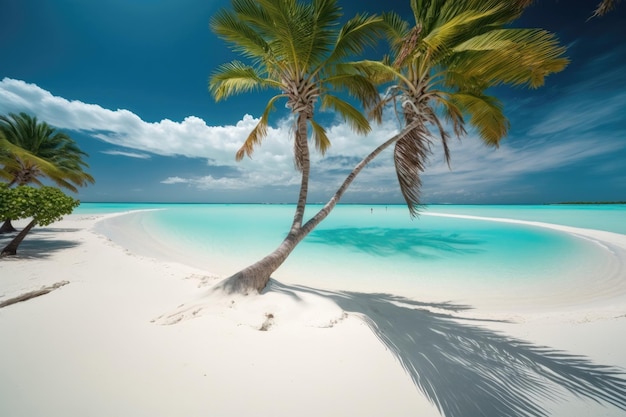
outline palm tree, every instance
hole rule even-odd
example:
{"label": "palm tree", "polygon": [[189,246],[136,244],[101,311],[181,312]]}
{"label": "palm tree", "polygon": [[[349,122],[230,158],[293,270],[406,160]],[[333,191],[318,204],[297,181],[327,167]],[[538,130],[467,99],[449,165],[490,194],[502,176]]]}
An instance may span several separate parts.
{"label": "palm tree", "polygon": [[262,289],[273,272],[277,269],[306,234],[302,225],[308,190],[310,163],[308,133],[310,127],[316,149],[323,154],[330,145],[325,129],[315,121],[315,111],[318,107],[336,110],[358,133],[369,133],[370,125],[366,117],[348,101],[346,96],[341,97],[334,92],[343,91],[366,106],[372,105],[378,98],[377,87],[351,66],[347,58],[362,51],[365,46],[373,45],[378,39],[377,33],[383,26],[382,18],[358,15],[337,30],[341,13],[336,0],[314,0],[306,4],[291,0],[232,0],[232,11],[222,10],[211,19],[211,27],[214,32],[233,46],[235,50],[251,61],[252,66],[236,61],[221,65],[212,76],[209,87],[217,102],[232,95],[257,89],[271,89],[279,91],[268,102],[258,124],[252,131],[236,156],[239,161],[246,155],[250,156],[266,134],[270,114],[278,100],[285,99],[294,121],[294,155],[295,167],[301,174],[300,192],[291,228],[283,243],[271,254],[259,262],[239,272],[231,282],[240,290]]}
{"label": "palm tree", "polygon": [[[53,128],[44,122],[39,122],[36,117],[32,117],[25,113],[15,114],[11,113],[7,116],[0,115],[0,163],[2,167],[0,171],[0,177],[6,180],[9,186],[16,186],[30,184],[42,185],[42,179],[46,178],[58,186],[76,192],[78,187],[94,182],[94,178],[83,170],[89,166],[81,159],[87,156],[68,135]],[[0,229],[0,232],[13,231],[9,218]]]}
{"label": "palm tree", "polygon": [[[460,138],[466,134],[465,117],[469,117],[469,123],[486,143],[496,146],[507,133],[508,123],[500,103],[485,92],[488,88],[504,84],[537,87],[543,84],[545,76],[563,69],[568,61],[562,57],[564,50],[550,33],[533,29],[506,29],[507,25],[521,14],[527,2],[500,0],[410,0],[416,24],[412,26],[393,13],[384,15],[393,58],[386,59],[382,62],[366,61],[352,63],[350,69],[358,74],[366,74],[370,81],[389,84],[388,93],[379,101],[365,101],[364,106],[370,108],[372,117],[381,121],[384,107],[393,104],[403,123],[401,131],[376,148],[357,165],[326,205],[306,223],[293,229],[278,249],[260,261],[230,277],[221,285],[226,290],[244,292],[263,289],[272,274],[300,241],[330,213],[359,172],[385,149],[395,144],[394,159],[401,190],[407,202],[411,215],[416,215],[419,204],[420,178],[435,133],[442,140],[447,160],[449,156],[447,141],[450,136],[449,129]],[[239,50],[245,53],[247,45],[241,45]]]}
{"label": "palm tree", "polygon": [[563,57],[566,48],[561,47],[553,34],[541,29],[507,29],[508,24],[520,16],[528,1],[483,0],[436,1],[410,0],[416,24],[410,25],[394,13],[388,13],[384,17],[389,26],[388,33],[393,59],[389,58],[382,62],[364,62],[361,69],[374,78],[394,81],[385,96],[371,111],[371,116],[380,122],[385,106],[391,105],[403,121],[403,129],[394,141],[394,161],[400,187],[412,216],[416,215],[419,207],[420,175],[423,171],[435,136],[441,141],[447,163],[450,159],[448,140],[453,135],[459,138],[465,136],[467,122],[487,145],[497,147],[508,131],[509,123],[497,98],[488,94],[488,89],[499,85],[522,86],[537,88],[543,85],[547,75],[563,70],[569,61]]}

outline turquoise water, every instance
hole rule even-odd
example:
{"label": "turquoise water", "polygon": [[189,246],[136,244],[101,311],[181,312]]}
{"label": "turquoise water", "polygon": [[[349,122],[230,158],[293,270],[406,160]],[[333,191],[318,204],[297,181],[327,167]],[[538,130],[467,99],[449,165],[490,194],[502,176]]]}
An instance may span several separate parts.
{"label": "turquoise water", "polygon": [[608,231],[617,233],[626,234],[626,205],[622,204],[578,205],[567,205],[512,205],[502,206],[452,205],[438,205],[430,206],[426,212],[433,212],[453,214],[461,214],[488,217],[514,218],[520,220],[536,221],[583,228]]}
{"label": "turquoise water", "polygon": [[[557,230],[482,220],[430,216],[429,213],[491,217],[536,221],[615,232],[626,234],[626,206],[429,206],[418,219],[410,219],[405,206],[339,205],[296,249],[274,276],[278,279],[295,283],[356,290],[363,288],[391,292],[423,291],[436,292],[438,288],[462,283],[482,292],[493,292],[496,296],[502,291],[515,292],[517,288],[537,284],[559,291],[564,283],[568,285],[603,274],[611,260],[611,252],[596,243]],[[108,213],[138,209],[160,209],[142,212],[132,223],[152,239],[164,245],[162,255],[221,276],[227,276],[268,254],[282,241],[290,225],[293,214],[294,205],[216,204],[108,204],[84,203],[76,210],[78,214]],[[320,206],[307,208],[307,215],[312,216]],[[139,244],[132,249],[142,252]]]}

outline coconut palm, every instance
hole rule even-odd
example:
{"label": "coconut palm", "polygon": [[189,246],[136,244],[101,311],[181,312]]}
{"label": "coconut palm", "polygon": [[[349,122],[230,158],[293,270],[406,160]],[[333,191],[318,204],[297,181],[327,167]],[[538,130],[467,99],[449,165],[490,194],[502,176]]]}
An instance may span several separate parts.
{"label": "coconut palm", "polygon": [[232,10],[222,10],[211,19],[211,28],[219,36],[232,45],[233,49],[252,61],[250,65],[237,61],[221,65],[212,76],[209,88],[217,102],[232,95],[257,89],[271,89],[279,92],[270,99],[258,123],[236,155],[238,160],[251,155],[266,134],[270,114],[278,100],[284,99],[294,119],[294,155],[295,167],[301,174],[300,192],[291,229],[281,246],[265,259],[237,274],[237,287],[262,289],[272,273],[286,258],[300,240],[305,236],[302,225],[308,190],[310,163],[308,133],[310,128],[316,149],[323,154],[330,145],[325,129],[315,120],[316,108],[331,109],[339,113],[358,133],[366,133],[371,129],[368,120],[345,96],[336,95],[338,91],[345,92],[365,106],[372,105],[378,98],[377,87],[351,66],[347,59],[378,39],[376,32],[384,26],[381,18],[358,15],[337,30],[341,13],[336,0],[314,0],[308,3],[300,3],[295,0],[232,0]]}
{"label": "coconut palm", "polygon": [[[46,178],[58,186],[76,192],[78,187],[94,182],[93,177],[83,170],[89,166],[83,161],[83,157],[87,156],[68,135],[55,129],[44,122],[39,122],[36,117],[32,117],[25,113],[15,114],[11,113],[7,116],[0,115],[0,166],[0,177],[6,180],[10,186],[16,186],[30,184],[42,185],[42,180]],[[0,229],[2,231],[12,230],[9,219]]]}
{"label": "coconut palm", "polygon": [[[420,179],[435,133],[442,141],[446,157],[449,158],[447,142],[452,133],[460,137],[466,133],[465,118],[487,144],[496,146],[507,133],[509,123],[497,98],[485,94],[488,88],[504,84],[537,87],[543,84],[545,76],[563,69],[568,61],[562,57],[564,51],[553,35],[543,30],[529,29],[506,29],[507,25],[520,15],[527,2],[522,1],[490,0],[410,0],[416,24],[410,25],[392,12],[384,16],[393,59],[389,58],[382,62],[366,61],[352,63],[350,69],[359,74],[366,74],[371,82],[390,83],[386,94],[381,101],[364,101],[364,106],[370,108],[372,117],[381,121],[384,108],[391,104],[400,115],[403,124],[400,132],[379,146],[356,166],[326,205],[305,224],[295,226],[280,247],[267,257],[227,279],[222,287],[232,291],[262,290],[270,276],[302,239],[330,213],[359,172],[385,149],[395,144],[394,159],[401,190],[406,200],[412,215],[416,215],[419,204]],[[271,60],[271,49],[256,48],[266,52]],[[247,45],[241,45],[241,51],[245,53]]]}
{"label": "coconut palm", "polygon": [[433,1],[410,0],[416,24],[411,25],[392,12],[383,16],[389,24],[388,33],[393,59],[389,58],[384,62],[365,62],[361,68],[375,78],[394,81],[384,98],[372,109],[371,116],[380,121],[385,107],[391,104],[403,123],[403,130],[382,148],[394,144],[394,161],[400,187],[412,215],[416,215],[419,207],[420,173],[424,170],[433,140],[437,138],[441,141],[446,161],[450,158],[448,142],[451,136],[464,137],[468,124],[487,145],[496,147],[507,134],[509,123],[497,98],[489,94],[488,89],[500,85],[522,86],[537,88],[544,84],[546,75],[563,70],[569,61],[563,57],[566,48],[561,47],[553,34],[541,29],[515,29],[505,27],[520,15],[528,1],[483,0]]}

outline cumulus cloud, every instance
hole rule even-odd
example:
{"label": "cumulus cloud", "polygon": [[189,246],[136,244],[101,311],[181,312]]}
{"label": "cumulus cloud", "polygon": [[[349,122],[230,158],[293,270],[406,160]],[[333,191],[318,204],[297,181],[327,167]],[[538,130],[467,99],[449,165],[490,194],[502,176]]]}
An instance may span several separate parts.
{"label": "cumulus cloud", "polygon": [[[267,137],[251,158],[246,158],[240,163],[235,162],[234,155],[259,119],[246,114],[235,125],[209,126],[201,118],[190,116],[179,122],[166,119],[148,123],[127,109],[110,110],[97,105],[58,97],[36,85],[5,77],[0,83],[0,113],[27,111],[59,128],[79,131],[124,150],[110,150],[107,154],[137,158],[148,158],[150,154],[206,159],[210,167],[231,168],[194,177],[183,173],[159,180],[163,184],[193,187],[200,189],[242,190],[266,187],[298,187],[300,178],[292,166],[293,127],[290,120],[282,120],[268,130]],[[440,146],[435,145],[428,169],[424,176],[424,195],[436,196],[445,191],[450,196],[478,193],[499,193],[505,183],[528,174],[548,171],[611,153],[626,147],[623,139],[608,140],[593,134],[592,125],[618,117],[609,109],[622,106],[626,100],[623,94],[615,94],[611,105],[587,111],[584,119],[566,117],[568,111],[583,112],[585,102],[547,112],[530,127],[526,140],[508,140],[498,149],[487,149],[471,132],[462,142],[451,141],[452,173],[444,162]],[[390,116],[367,136],[356,135],[346,123],[338,122],[327,128],[332,145],[325,157],[312,153],[311,192],[326,194],[334,192],[350,170],[374,148],[397,132],[398,125],[395,115]],[[388,150],[362,172],[351,188],[351,192],[373,195],[399,195],[391,152]]]}
{"label": "cumulus cloud", "polygon": [[161,183],[166,184],[174,184],[189,183],[189,179],[187,179],[179,177],[169,177],[162,181],[161,182]]}
{"label": "cumulus cloud", "polygon": [[150,159],[151,157],[150,155],[142,153],[131,152],[112,150],[108,150],[110,151],[102,151],[102,153],[110,155],[116,155],[139,159]]}

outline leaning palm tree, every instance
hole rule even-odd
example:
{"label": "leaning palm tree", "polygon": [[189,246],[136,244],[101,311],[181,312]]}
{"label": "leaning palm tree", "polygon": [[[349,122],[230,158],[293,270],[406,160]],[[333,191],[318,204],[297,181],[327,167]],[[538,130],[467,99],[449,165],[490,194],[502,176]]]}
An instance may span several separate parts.
{"label": "leaning palm tree", "polygon": [[[227,290],[245,292],[263,289],[272,274],[300,241],[330,213],[359,172],[384,150],[395,144],[394,159],[401,190],[407,202],[411,214],[416,215],[419,204],[420,178],[435,135],[442,140],[446,158],[450,158],[446,141],[451,135],[448,128],[459,138],[466,134],[465,119],[469,117],[469,123],[487,144],[496,146],[507,133],[508,123],[500,103],[486,93],[487,88],[504,84],[537,87],[543,84],[545,76],[563,69],[568,61],[562,57],[564,51],[553,35],[542,30],[530,29],[507,29],[506,26],[521,14],[527,2],[522,1],[494,0],[410,0],[416,24],[410,25],[392,12],[384,16],[392,57],[379,62],[365,61],[351,63],[350,68],[356,74],[366,74],[369,80],[378,83],[388,83],[387,93],[382,100],[363,102],[364,106],[370,108],[372,117],[380,121],[385,107],[391,106],[401,116],[402,126],[401,130],[374,150],[355,167],[326,205],[306,223],[295,225],[279,248],[265,258],[225,280],[221,287]],[[242,44],[239,50],[245,53],[250,45]],[[272,49],[261,49],[271,56]]]}
{"label": "leaning palm tree", "polygon": [[[76,192],[78,187],[94,182],[93,177],[83,170],[89,166],[82,160],[86,155],[67,134],[58,131],[44,122],[39,122],[36,117],[32,117],[25,113],[15,114],[11,113],[7,116],[0,115],[0,177],[7,181],[10,186],[16,186],[30,184],[42,185],[42,180],[46,178],[58,186]],[[10,219],[6,219],[0,230],[2,232],[13,230]]]}
{"label": "leaning palm tree", "polygon": [[360,68],[372,77],[382,80],[393,80],[384,97],[371,111],[371,116],[380,121],[385,107],[391,107],[401,118],[403,129],[394,139],[382,145],[383,149],[394,143],[394,161],[401,191],[413,216],[417,214],[420,203],[421,174],[424,170],[433,140],[438,138],[441,142],[446,162],[450,163],[448,141],[452,135],[460,138],[466,135],[468,124],[486,145],[496,147],[508,132],[509,122],[498,99],[489,94],[488,88],[501,85],[522,86],[537,88],[543,85],[547,75],[563,70],[569,61],[563,57],[565,49],[559,45],[554,35],[544,30],[508,28],[508,24],[521,15],[528,1],[485,0],[433,1],[410,0],[416,24],[411,25],[392,12],[383,16],[389,25],[388,35],[393,55],[382,62],[364,62]]}
{"label": "leaning palm tree", "polygon": [[381,18],[358,15],[337,30],[341,13],[336,0],[314,0],[306,4],[291,0],[232,0],[232,11],[222,9],[211,21],[211,27],[214,32],[233,46],[235,50],[251,61],[250,65],[237,61],[221,65],[212,76],[209,88],[217,101],[239,93],[260,89],[272,89],[279,92],[270,99],[258,123],[235,156],[240,160],[246,155],[250,156],[266,135],[270,114],[278,100],[284,99],[294,120],[294,155],[295,167],[301,174],[300,190],[291,230],[279,248],[261,261],[239,272],[230,282],[243,291],[263,288],[271,275],[282,263],[306,234],[302,226],[308,191],[310,164],[308,134],[310,129],[317,150],[323,153],[331,146],[325,130],[315,119],[316,108],[332,109],[340,114],[357,133],[370,132],[370,125],[366,117],[344,96],[335,93],[343,91],[366,107],[372,105],[379,97],[376,86],[351,66],[347,59],[378,40],[377,32],[385,26]]}

